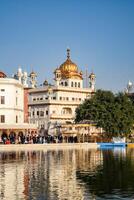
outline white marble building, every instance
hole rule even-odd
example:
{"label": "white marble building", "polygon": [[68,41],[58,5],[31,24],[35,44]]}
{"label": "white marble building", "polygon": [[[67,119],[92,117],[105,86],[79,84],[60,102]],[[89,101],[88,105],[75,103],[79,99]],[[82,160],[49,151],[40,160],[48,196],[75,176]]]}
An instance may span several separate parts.
{"label": "white marble building", "polygon": [[7,124],[22,123],[23,123],[24,119],[24,103],[23,98],[24,92],[22,84],[20,84],[17,80],[10,78],[1,78],[0,81],[0,120],[1,124],[2,122]]}
{"label": "white marble building", "polygon": [[[54,134],[56,125],[57,126],[61,126],[63,124],[73,123],[74,122],[75,114],[75,110],[79,104],[81,104],[86,98],[90,98],[91,96],[95,91],[95,74],[91,73],[89,77],[89,87],[85,88],[84,89],[83,82],[83,76],[82,71],[79,71],[78,66],[70,60],[70,51],[71,50],[67,49],[67,57],[66,61],[57,68],[54,72],[55,77],[54,78],[54,84],[52,85],[45,81],[44,82],[42,87],[36,87],[30,90],[29,91],[29,118],[30,122],[34,123],[37,122],[39,129],[41,128],[47,131],[47,129],[50,134]],[[37,81],[35,79],[36,75],[33,71],[31,76],[35,77],[31,80],[35,83]]]}
{"label": "white marble building", "polygon": [[20,131],[24,133],[28,132],[28,130],[33,129],[37,129],[36,125],[31,124],[27,123],[24,123],[24,111],[25,113],[24,106],[24,88],[25,86],[18,80],[14,78],[10,78],[6,76],[3,72],[0,72],[0,135],[4,134],[3,133],[3,132],[8,135],[11,133],[19,133]]}

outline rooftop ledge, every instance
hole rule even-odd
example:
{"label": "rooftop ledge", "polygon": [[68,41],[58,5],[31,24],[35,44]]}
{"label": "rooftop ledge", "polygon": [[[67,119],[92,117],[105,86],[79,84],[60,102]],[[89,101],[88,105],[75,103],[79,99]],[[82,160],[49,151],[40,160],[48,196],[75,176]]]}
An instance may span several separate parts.
{"label": "rooftop ledge", "polygon": [[18,124],[20,123],[16,124],[10,124],[2,123],[4,124],[0,124],[0,130],[3,129],[3,130],[6,129],[12,129],[10,130],[15,129],[21,130],[20,129],[22,130],[23,129],[37,129],[37,125],[35,124],[28,123],[24,123]]}

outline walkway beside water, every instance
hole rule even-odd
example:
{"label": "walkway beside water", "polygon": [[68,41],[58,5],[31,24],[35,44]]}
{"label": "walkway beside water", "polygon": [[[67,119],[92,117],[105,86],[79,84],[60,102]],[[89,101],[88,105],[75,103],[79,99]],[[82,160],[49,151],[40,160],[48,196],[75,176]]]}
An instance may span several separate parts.
{"label": "walkway beside water", "polygon": [[97,143],[57,143],[49,144],[45,143],[47,144],[18,144],[0,145],[0,151],[15,151],[19,150],[17,151],[29,150],[33,151],[40,150],[56,150],[73,149],[86,149],[84,148],[91,149],[97,149],[98,147]]}

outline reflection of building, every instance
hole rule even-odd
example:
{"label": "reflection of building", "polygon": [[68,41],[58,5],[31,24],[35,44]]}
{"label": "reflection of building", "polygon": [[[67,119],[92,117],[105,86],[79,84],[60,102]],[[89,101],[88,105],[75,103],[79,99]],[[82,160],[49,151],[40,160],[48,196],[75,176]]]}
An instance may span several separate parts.
{"label": "reflection of building", "polygon": [[[25,168],[24,179],[25,187],[24,191],[26,196],[31,196],[36,199],[40,197],[40,198],[45,199],[56,199],[63,200],[61,199],[79,200],[84,199],[84,192],[85,188],[84,184],[81,184],[77,178],[77,171],[93,173],[100,164],[100,167],[103,163],[103,156],[101,151],[97,150],[92,150],[83,149],[79,150],[62,150],[58,151],[38,152],[29,152],[29,158],[27,164]],[[34,189],[38,188],[38,190]]]}
{"label": "reflection of building", "polygon": [[[78,173],[82,173],[95,174],[98,167],[103,165],[103,155],[102,151],[97,150],[81,149],[70,150],[50,151],[45,152],[41,151],[34,151],[16,152],[0,153],[0,199],[6,200],[11,199],[26,199],[24,200],[33,199],[52,199],[59,200],[68,199],[80,200],[86,198],[85,193],[86,184],[83,182],[81,182],[78,176]],[[92,196],[88,192],[88,197]]]}
{"label": "reflection of building", "polygon": [[0,134],[2,134],[2,132],[5,132],[5,134],[16,133],[20,132],[20,131],[24,133],[28,132],[28,130],[34,129],[35,131],[36,127],[36,126],[32,124],[24,123],[24,121],[27,122],[24,118],[26,119],[24,112],[24,107],[26,110],[26,105],[24,99],[26,99],[26,97],[24,98],[25,89],[23,84],[19,81],[21,80],[17,80],[14,78],[9,78],[2,72],[0,72]]}
{"label": "reflection of building", "polygon": [[[66,198],[71,200],[74,199],[80,200],[83,199],[84,195],[84,187],[80,186],[76,178],[77,165],[76,154],[75,150],[70,150],[68,151],[63,151],[59,152],[60,161],[59,159],[58,161],[58,152],[55,152],[52,156],[51,154],[51,158],[50,162],[51,162],[49,174],[50,190],[51,192],[55,191],[55,188],[57,188],[57,191],[56,191],[59,200],[66,199]],[[57,158],[57,161],[58,162],[54,162],[56,161]],[[58,181],[55,181],[56,180]]]}
{"label": "reflection of building", "polygon": [[60,159],[59,161],[55,162],[57,155],[58,157],[58,152],[54,154],[51,157],[50,163],[51,161],[49,176],[50,185],[51,191],[54,191],[56,187],[57,189],[58,199],[60,200],[65,199],[67,198],[66,194],[68,194],[68,199],[72,200],[73,199],[79,200],[84,199],[84,191],[85,187],[78,181],[77,176],[77,171],[81,171],[83,172],[88,171],[93,172],[98,166],[103,164],[103,158],[102,154],[103,153],[98,150],[87,150],[83,149],[85,150],[77,150],[61,151],[59,155]]}
{"label": "reflection of building", "polygon": [[[48,132],[54,134],[55,132],[55,127],[59,126],[62,124],[72,123],[74,122],[75,114],[75,110],[79,104],[81,104],[86,98],[90,98],[91,96],[95,91],[95,74],[93,73],[90,74],[89,79],[90,86],[88,88],[84,88],[83,85],[83,77],[82,72],[78,70],[78,66],[70,60],[70,51],[71,50],[67,49],[67,57],[66,61],[57,68],[54,73],[55,75],[55,79],[54,77],[55,82],[54,85],[48,84],[48,82],[44,80],[43,87],[38,88],[34,88],[30,90],[29,91],[29,106],[30,122],[34,123],[37,122],[39,128],[43,128],[44,130],[48,130]],[[36,77],[34,74],[34,78]]]}
{"label": "reflection of building", "polygon": [[[1,153],[0,156],[0,161],[1,159],[0,166],[0,198],[1,200],[5,200],[12,199],[10,200],[16,199],[20,199],[21,196],[21,199],[25,199],[23,192],[24,190],[23,178],[24,174],[24,165],[22,162],[18,162],[20,161],[18,156],[16,152],[12,153],[14,152],[10,153],[9,152],[7,153]],[[18,163],[15,162],[17,159]],[[5,161],[7,162],[2,162]]]}
{"label": "reflection of building", "polygon": [[[43,198],[44,197],[46,197],[46,199],[56,199],[63,200],[61,199],[79,200],[84,199],[84,191],[85,187],[83,183],[82,185],[77,178],[77,171],[86,172],[92,173],[95,172],[97,167],[102,165],[103,163],[103,155],[101,151],[97,150],[92,150],[83,149],[79,150],[72,150],[52,151],[40,154],[40,163],[38,159],[38,168],[37,166],[37,162],[31,163],[31,167],[28,168],[29,173],[31,178],[30,180],[31,188],[31,195],[35,194],[34,188],[38,187],[39,188],[41,189]],[[39,153],[38,156],[36,159],[39,158]],[[41,169],[38,172],[37,169]],[[33,171],[35,172],[33,176]]]}

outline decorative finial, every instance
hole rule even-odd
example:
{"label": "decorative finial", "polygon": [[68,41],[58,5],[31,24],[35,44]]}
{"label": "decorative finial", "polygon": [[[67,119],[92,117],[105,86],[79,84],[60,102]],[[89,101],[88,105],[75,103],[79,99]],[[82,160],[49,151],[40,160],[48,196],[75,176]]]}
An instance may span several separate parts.
{"label": "decorative finial", "polygon": [[70,59],[70,50],[71,49],[67,48],[67,59]]}
{"label": "decorative finial", "polygon": [[94,66],[92,66],[91,71],[91,73],[94,73]]}

